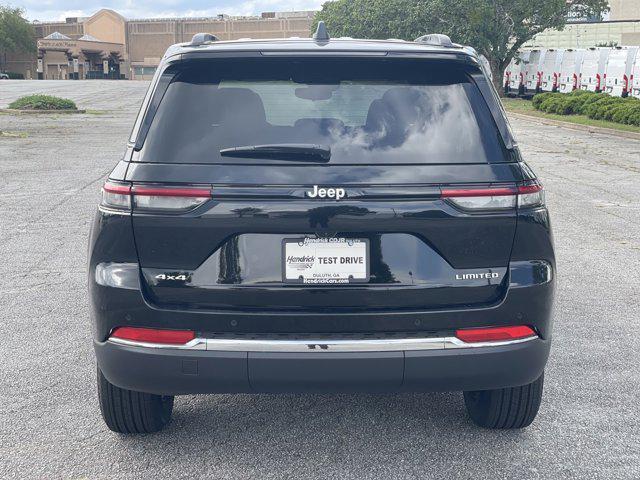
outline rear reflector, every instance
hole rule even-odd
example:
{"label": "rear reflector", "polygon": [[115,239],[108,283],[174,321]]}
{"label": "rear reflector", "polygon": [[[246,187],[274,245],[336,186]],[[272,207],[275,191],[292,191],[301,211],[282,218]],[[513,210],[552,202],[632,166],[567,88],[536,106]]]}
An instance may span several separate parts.
{"label": "rear reflector", "polygon": [[508,326],[504,327],[493,327],[483,328],[465,329],[457,330],[455,334],[456,337],[464,342],[471,343],[516,340],[531,337],[536,335],[534,330],[527,326]]}
{"label": "rear reflector", "polygon": [[113,331],[110,337],[115,338],[140,342],[163,344],[184,345],[195,338],[195,332],[187,330],[176,330],[156,329],[137,327],[116,327]]}

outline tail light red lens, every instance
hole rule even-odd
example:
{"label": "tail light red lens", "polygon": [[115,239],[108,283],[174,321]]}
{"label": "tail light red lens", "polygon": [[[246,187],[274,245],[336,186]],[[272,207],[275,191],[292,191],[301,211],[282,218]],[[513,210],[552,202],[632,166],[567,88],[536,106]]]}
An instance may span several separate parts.
{"label": "tail light red lens", "polygon": [[629,79],[627,75],[625,73],[623,76],[623,93],[627,93],[628,92],[629,84]]}
{"label": "tail light red lens", "polygon": [[544,205],[544,193],[541,185],[536,182],[530,184],[517,187],[462,188],[458,189],[450,189],[446,188],[441,190],[441,197],[445,199],[456,206],[466,210],[495,210],[512,209],[517,206],[522,207],[531,207]]}
{"label": "tail light red lens", "polygon": [[177,330],[157,329],[137,327],[116,327],[113,331],[110,337],[115,338],[139,342],[178,345],[184,345],[195,338],[195,332],[188,330]]}
{"label": "tail light red lens", "polygon": [[180,187],[136,185],[107,181],[102,190],[102,206],[110,209],[129,210],[133,207],[134,210],[157,210],[182,212],[190,210],[207,201],[212,195],[211,187]]}
{"label": "tail light red lens", "polygon": [[528,326],[521,325],[521,326],[492,327],[484,328],[461,329],[456,331],[455,336],[460,340],[466,343],[490,342],[514,340],[522,339],[536,336],[536,332]]}

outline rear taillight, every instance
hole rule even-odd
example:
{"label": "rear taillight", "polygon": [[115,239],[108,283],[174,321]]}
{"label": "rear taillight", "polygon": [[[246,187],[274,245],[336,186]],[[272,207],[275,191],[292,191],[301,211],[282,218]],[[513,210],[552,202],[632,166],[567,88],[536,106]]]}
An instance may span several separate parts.
{"label": "rear taillight", "polygon": [[526,208],[543,206],[545,202],[543,186],[536,182],[531,184],[520,186],[518,188],[517,202],[519,208]]}
{"label": "rear taillight", "polygon": [[465,188],[457,188],[453,189],[445,188],[441,190],[441,197],[445,199],[456,206],[465,210],[495,210],[512,209],[517,206],[524,208],[544,205],[544,195],[542,186],[538,182],[516,187]]}
{"label": "rear taillight", "polygon": [[629,79],[627,75],[625,73],[623,76],[623,92],[625,95],[628,91],[629,85]]}
{"label": "rear taillight", "polygon": [[502,188],[480,188],[458,189],[443,189],[441,193],[441,197],[446,199],[450,202],[459,207],[466,210],[497,210],[513,208],[516,206],[516,199],[517,189],[514,187],[506,187]]}
{"label": "rear taillight", "polygon": [[102,188],[102,197],[101,206],[112,209],[123,210],[130,210],[131,206],[131,185],[107,181]]}
{"label": "rear taillight", "polygon": [[536,336],[536,332],[528,326],[521,325],[521,326],[490,327],[486,328],[461,329],[456,331],[455,336],[460,340],[466,343],[493,342],[500,341],[519,340]]}
{"label": "rear taillight", "polygon": [[139,342],[176,345],[184,345],[195,338],[195,332],[188,330],[177,330],[159,329],[136,327],[117,327],[111,333],[110,338]]}
{"label": "rear taillight", "polygon": [[574,72],[573,77],[573,85],[572,89],[575,90],[577,89],[578,85],[578,77]]}
{"label": "rear taillight", "polygon": [[144,210],[172,211],[181,212],[191,210],[211,198],[211,187],[180,187],[166,186],[132,185],[108,181],[103,185],[101,207],[125,211],[136,210]]}
{"label": "rear taillight", "polygon": [[177,210],[179,211],[190,210],[207,201],[211,196],[211,188],[154,187],[144,186],[134,186],[132,190],[134,210],[138,209],[147,210]]}
{"label": "rear taillight", "polygon": [[596,75],[596,90],[599,90],[601,85],[601,77],[599,73],[597,74]]}
{"label": "rear taillight", "polygon": [[559,74],[555,73],[553,75],[553,88],[557,88],[558,84],[558,75]]}

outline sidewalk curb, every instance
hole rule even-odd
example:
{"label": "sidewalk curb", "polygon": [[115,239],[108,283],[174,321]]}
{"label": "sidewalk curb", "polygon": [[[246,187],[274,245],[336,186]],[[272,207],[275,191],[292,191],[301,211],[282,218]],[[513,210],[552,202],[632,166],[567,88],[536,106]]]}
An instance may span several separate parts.
{"label": "sidewalk curb", "polygon": [[592,133],[614,136],[631,139],[640,140],[640,133],[622,131],[609,128],[584,125],[544,118],[538,116],[521,113],[512,112],[507,110],[508,117],[513,117],[528,120],[536,120],[545,125],[559,126],[570,129]]}

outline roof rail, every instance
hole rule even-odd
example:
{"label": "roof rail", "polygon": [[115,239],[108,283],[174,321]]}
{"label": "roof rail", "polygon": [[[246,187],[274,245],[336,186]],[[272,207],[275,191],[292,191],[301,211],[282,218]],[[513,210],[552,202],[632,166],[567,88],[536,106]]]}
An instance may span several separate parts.
{"label": "roof rail", "polygon": [[192,38],[190,45],[193,46],[198,46],[209,43],[214,42],[219,40],[217,36],[207,33],[196,33]]}
{"label": "roof rail", "polygon": [[319,21],[317,27],[316,31],[313,35],[313,39],[318,42],[325,42],[330,40],[330,37],[326,28],[324,21]]}
{"label": "roof rail", "polygon": [[413,42],[421,43],[429,45],[447,47],[452,47],[454,46],[449,36],[442,34],[429,34],[418,37]]}

